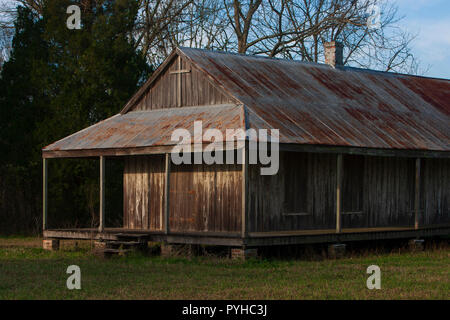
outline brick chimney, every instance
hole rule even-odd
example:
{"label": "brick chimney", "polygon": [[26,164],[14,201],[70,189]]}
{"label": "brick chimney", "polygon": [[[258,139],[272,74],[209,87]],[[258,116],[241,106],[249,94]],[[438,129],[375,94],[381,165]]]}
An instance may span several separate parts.
{"label": "brick chimney", "polygon": [[334,68],[337,66],[342,66],[343,64],[343,44],[339,42],[335,41],[330,41],[332,42],[327,42],[324,44],[325,52],[325,63],[333,67]]}

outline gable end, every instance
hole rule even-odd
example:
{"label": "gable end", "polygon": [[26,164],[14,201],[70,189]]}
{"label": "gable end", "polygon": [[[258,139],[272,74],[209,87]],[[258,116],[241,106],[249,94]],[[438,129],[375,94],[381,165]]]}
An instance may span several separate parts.
{"label": "gable end", "polygon": [[147,82],[135,95],[121,112],[150,110],[183,107],[236,103],[236,100],[216,85],[209,79],[207,74],[200,70],[191,62],[176,51],[167,58],[167,59]]}

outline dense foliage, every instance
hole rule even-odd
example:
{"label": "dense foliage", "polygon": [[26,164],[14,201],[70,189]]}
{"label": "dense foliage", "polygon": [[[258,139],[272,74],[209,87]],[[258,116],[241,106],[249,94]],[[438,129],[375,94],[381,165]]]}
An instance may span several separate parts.
{"label": "dense foliage", "polygon": [[[2,66],[0,85],[0,233],[38,232],[41,226],[42,163],[41,150],[44,146],[117,113],[144,80],[148,77],[150,70],[142,54],[138,51],[131,35],[138,9],[135,0],[112,0],[91,2],[79,1],[81,12],[81,29],[67,29],[66,21],[70,14],[65,13],[68,6],[78,2],[70,1],[47,1],[42,16],[38,16],[27,8],[19,7],[15,25],[15,35],[10,59]],[[98,216],[98,160],[49,160],[49,213],[50,227],[75,225],[88,227],[95,224]],[[108,182],[107,187],[108,206],[107,210],[110,225],[120,218],[122,211],[120,161],[107,161]]]}

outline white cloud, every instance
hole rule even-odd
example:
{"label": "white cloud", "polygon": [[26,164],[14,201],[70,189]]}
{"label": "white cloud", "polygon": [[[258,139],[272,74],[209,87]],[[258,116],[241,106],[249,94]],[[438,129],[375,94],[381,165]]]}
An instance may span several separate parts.
{"label": "white cloud", "polygon": [[432,60],[437,61],[450,60],[450,21],[448,20],[432,21],[428,20],[426,21],[408,21],[407,29],[414,33],[418,33],[418,36],[413,44],[415,48],[428,56]]}
{"label": "white cloud", "polygon": [[[401,9],[406,9],[410,11],[418,11],[428,7],[434,7],[443,2],[442,0],[389,0],[392,2],[396,5]],[[446,1],[448,1],[449,0],[443,0]]]}

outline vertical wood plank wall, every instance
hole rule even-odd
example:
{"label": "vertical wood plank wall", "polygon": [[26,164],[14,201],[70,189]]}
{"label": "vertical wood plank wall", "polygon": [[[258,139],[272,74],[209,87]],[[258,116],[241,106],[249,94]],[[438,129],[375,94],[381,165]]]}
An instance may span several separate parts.
{"label": "vertical wood plank wall", "polygon": [[153,155],[151,156],[131,156],[125,158],[124,173],[123,179],[124,193],[124,228],[135,229],[158,230],[162,230],[164,222],[164,197],[165,175],[165,159],[164,155]]}
{"label": "vertical wood plank wall", "polygon": [[414,201],[415,179],[415,158],[393,158],[371,157],[363,157],[364,161],[363,178],[363,203],[362,205],[363,211],[362,215],[349,215],[345,227],[410,227],[414,227]]}
{"label": "vertical wood plank wall", "polygon": [[450,224],[450,159],[422,159],[421,178],[421,211],[419,215],[419,226],[432,226],[442,224]]}
{"label": "vertical wood plank wall", "polygon": [[[170,183],[170,196],[169,215],[170,231],[178,232],[185,231],[235,232],[240,232],[241,225],[242,199],[241,194],[242,190],[241,165],[177,165],[171,164]],[[165,155],[153,155],[151,156],[134,156],[125,158],[124,175],[124,227],[132,229],[163,230],[164,226]]]}
{"label": "vertical wood plank wall", "polygon": [[[143,99],[137,103],[132,110],[136,111],[143,110],[180,107],[178,101],[179,83],[181,84],[181,106],[197,106],[231,103],[234,101],[219,90],[207,79],[206,75],[198,70],[182,59],[180,67],[177,57],[168,66],[165,72],[162,73],[145,95]],[[190,70],[190,72],[177,74],[172,72],[177,72],[180,70]],[[178,77],[181,77],[181,81],[179,82]]]}
{"label": "vertical wood plank wall", "polygon": [[[261,232],[322,229],[335,229],[336,225],[335,203],[336,193],[336,155],[328,154],[296,153],[280,152],[280,167],[277,175],[269,176],[260,176],[260,165],[249,165],[249,232]],[[300,212],[290,212],[294,206],[301,208]],[[307,204],[301,205],[297,200],[305,199]],[[306,166],[307,170],[299,170],[298,166]],[[305,179],[307,183],[300,183],[300,179]]]}
{"label": "vertical wood plank wall", "polygon": [[[336,219],[335,215],[336,155],[281,152],[280,157],[280,169],[277,176],[260,176],[259,165],[249,165],[249,213],[250,232],[263,232],[320,229],[335,229]],[[342,228],[410,227],[414,227],[415,175],[415,158],[409,158],[356,156],[344,155],[342,219]],[[421,175],[421,200],[420,226],[446,224],[450,223],[450,159],[422,159],[423,167]],[[293,213],[293,207],[299,208],[301,212]],[[299,166],[306,166],[307,170],[299,171]]]}
{"label": "vertical wood plank wall", "polygon": [[171,231],[196,231],[219,232],[240,232],[242,211],[242,176],[241,165],[206,165],[173,165],[170,180],[170,223]]}
{"label": "vertical wood plank wall", "polygon": [[[326,229],[334,229],[336,225],[336,155],[330,154],[295,153],[280,152],[280,170],[275,176],[260,176],[260,165],[248,165],[248,232],[263,232]],[[415,177],[415,159],[344,155],[342,222],[342,228],[414,227]],[[188,231],[227,232],[240,234],[242,214],[242,165],[172,165],[170,180],[170,203],[169,214],[171,231],[178,232]],[[125,161],[124,178],[124,227],[134,229],[162,230],[164,225],[165,155],[127,157]],[[450,159],[422,159],[419,227],[450,224]],[[299,170],[299,166],[304,166],[308,170]]]}

